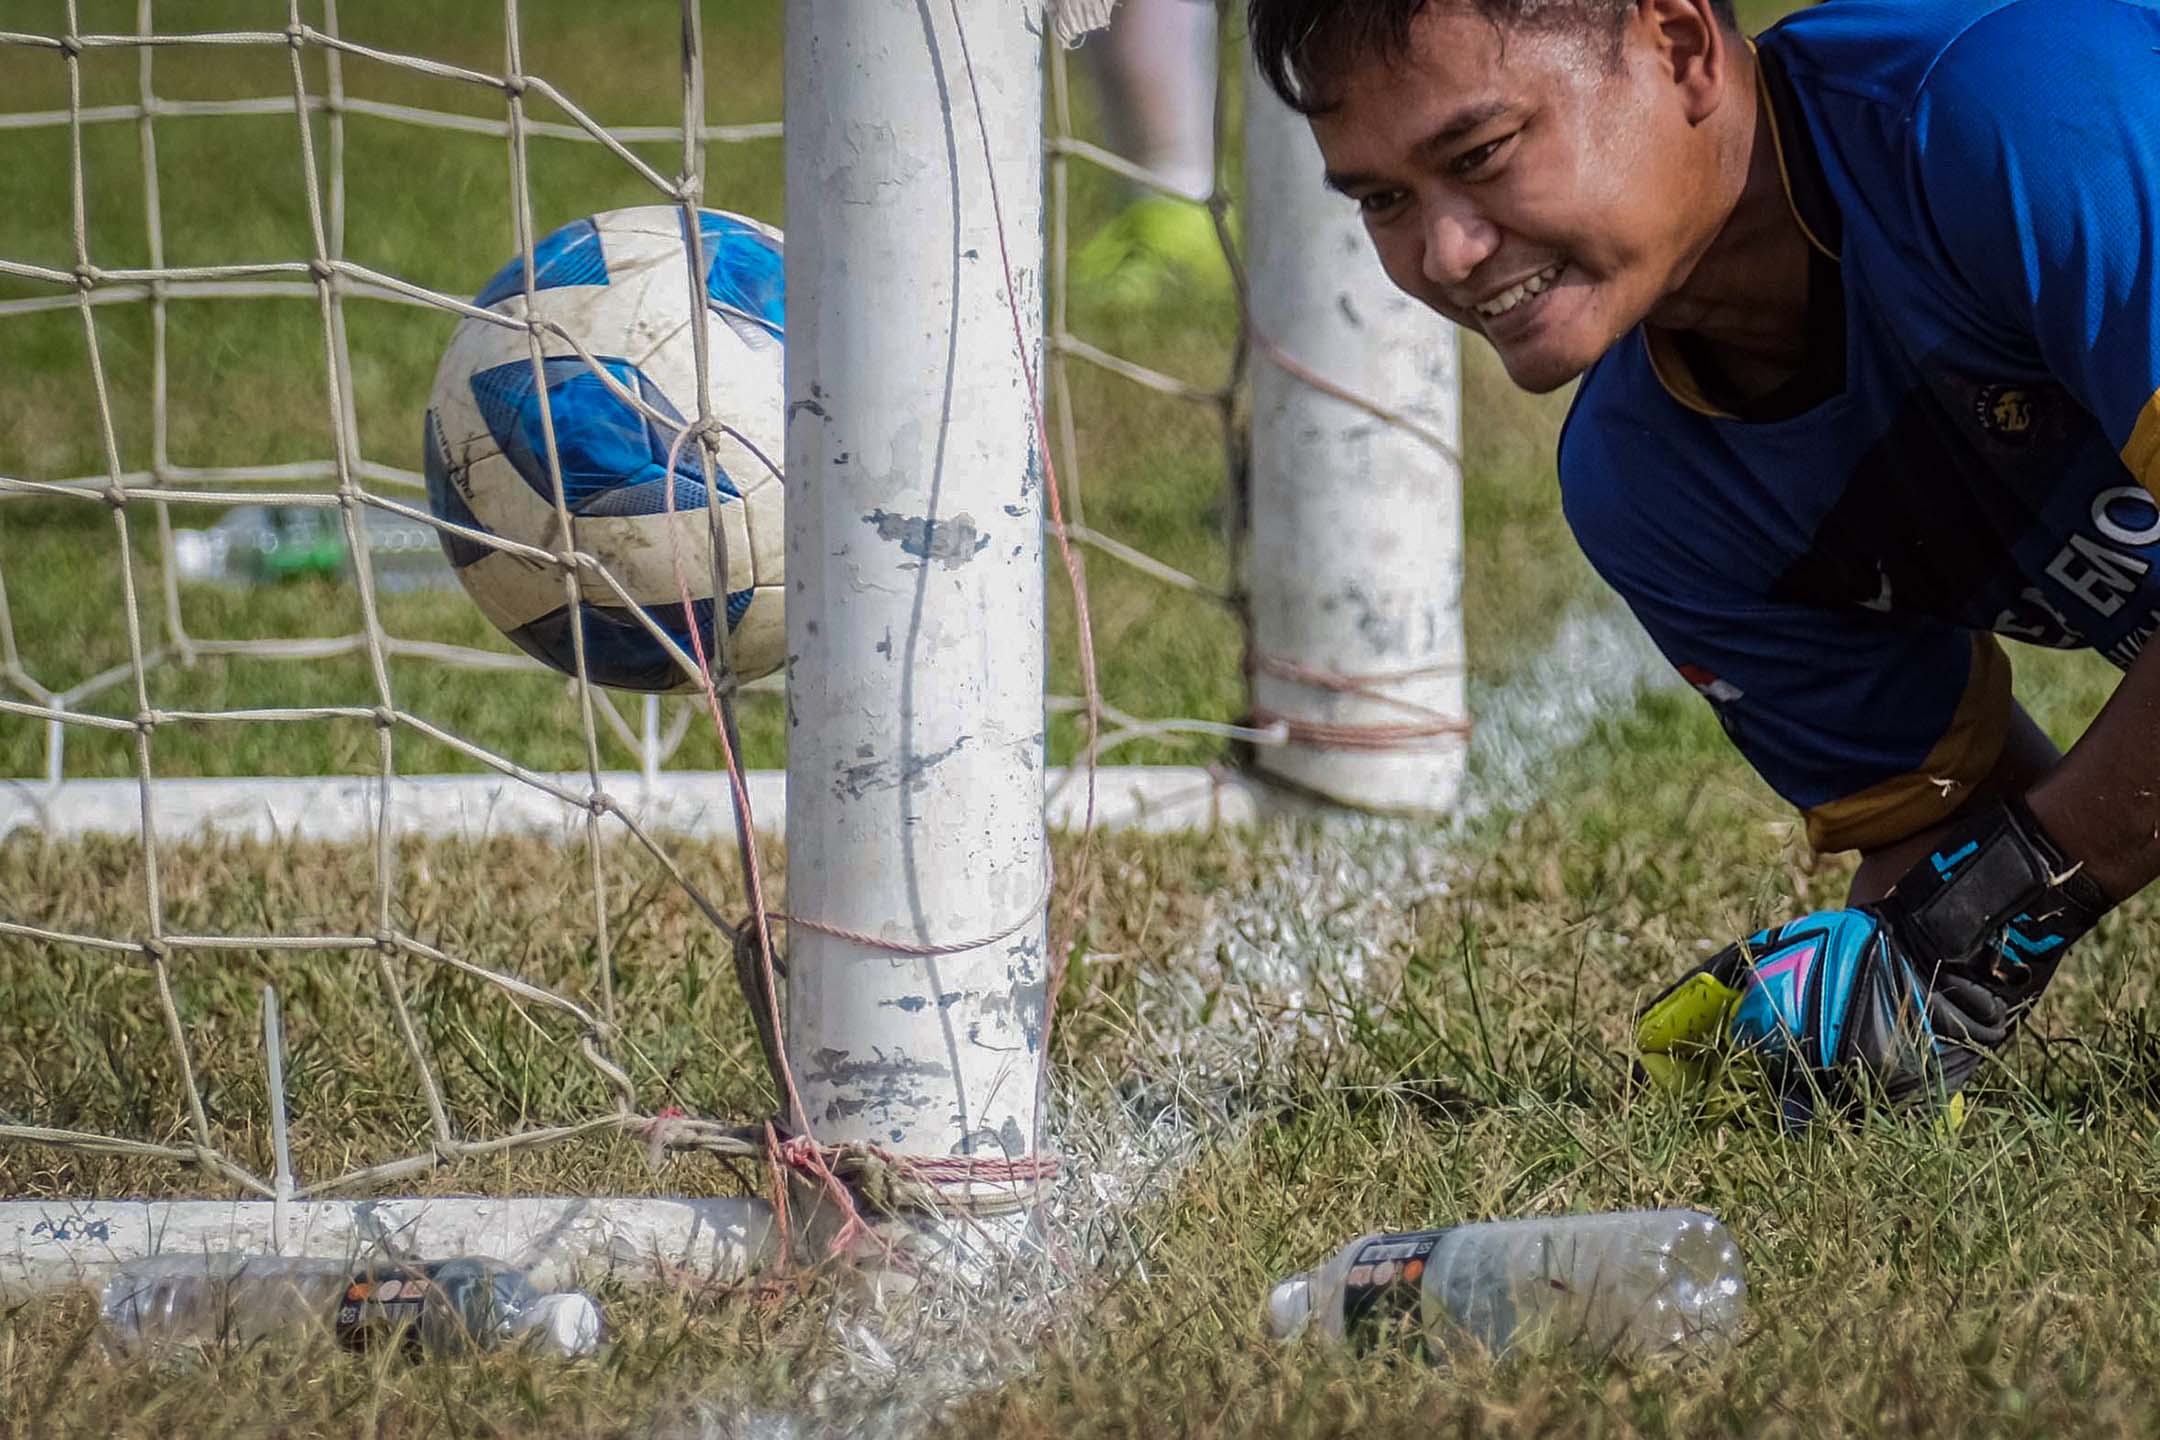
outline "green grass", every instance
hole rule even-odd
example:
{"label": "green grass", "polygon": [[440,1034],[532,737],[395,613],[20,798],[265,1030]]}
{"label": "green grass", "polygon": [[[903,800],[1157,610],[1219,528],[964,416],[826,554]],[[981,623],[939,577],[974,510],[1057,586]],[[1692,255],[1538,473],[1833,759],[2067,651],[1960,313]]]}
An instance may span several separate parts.
{"label": "green grass", "polygon": [[[2145,1434],[2160,1416],[2160,1318],[2147,1285],[2160,1202],[2149,1153],[2160,1140],[2150,901],[2134,902],[2067,966],[2028,1035],[1986,1074],[1958,1136],[1883,1117],[1788,1138],[1761,1122],[1705,1114],[1627,1083],[1627,1020],[1641,999],[1711,942],[1841,894],[1849,866],[1808,860],[1787,813],[1733,755],[1704,706],[1669,691],[1599,723],[1528,810],[1483,821],[1452,856],[1450,893],[1421,901],[1362,992],[1308,996],[1306,1035],[1235,1097],[1250,1126],[1215,1139],[1164,1200],[1128,1217],[1143,1255],[1087,1278],[1065,1324],[1041,1336],[1036,1370],[973,1398],[947,1424],[957,1434],[1291,1434]],[[0,1315],[0,1424],[26,1427],[37,1416],[124,1433],[644,1433],[705,1405],[799,1404],[803,1378],[836,1361],[825,1280],[799,1288],[604,1294],[616,1335],[599,1363],[563,1369],[508,1356],[410,1369],[278,1346],[159,1377],[94,1358],[84,1300],[67,1298]],[[1747,1254],[1753,1320],[1734,1354],[1703,1364],[1630,1367],[1547,1353],[1439,1370],[1272,1345],[1256,1321],[1268,1284],[1364,1228],[1656,1204],[1697,1204],[1723,1216]],[[253,991],[274,975],[292,1016],[295,1126],[303,1175],[393,1152],[420,1134],[422,1115],[373,986],[343,956],[183,959],[175,973],[219,1142],[264,1164]],[[1055,1040],[1061,1074],[1138,1088],[1172,1083],[1156,1038],[1132,1021],[1167,963],[1222,985],[1198,937],[1264,866],[1260,844],[1235,836],[1100,842],[1101,886]],[[0,1091],[20,1114],[154,1136],[180,1134],[181,1113],[145,978],[86,952],[0,948],[12,1005],[0,1023]],[[719,947],[679,897],[610,852],[617,994],[640,1088],[707,1113],[755,1113],[770,1101]],[[529,843],[405,845],[398,856],[400,922],[427,941],[497,961],[594,1004],[591,921],[548,883],[578,860]],[[453,977],[405,966],[460,1129],[477,1135],[593,1109],[603,1099],[560,1054],[566,1031]],[[176,848],[164,857],[174,913],[191,928],[245,930],[267,914],[331,928],[363,923],[366,857],[331,847]],[[20,838],[0,848],[0,893],[25,896],[34,922],[124,935],[140,924],[139,858],[125,845],[51,847]],[[629,1140],[503,1157],[443,1171],[429,1188],[731,1192],[741,1182],[710,1162],[677,1158],[655,1177]],[[150,1193],[203,1186],[176,1168],[0,1149],[0,1193]],[[2058,734],[2076,728],[2106,693],[2103,672],[2021,653],[2025,692]],[[691,858],[701,883],[732,893],[718,855]]]}
{"label": "green grass", "polygon": [[[1704,706],[1666,692],[1600,724],[1529,811],[1495,819],[1464,852],[1454,893],[1422,905],[1377,994],[1326,996],[1313,1004],[1333,1038],[1311,1042],[1248,1099],[1262,1119],[1249,1144],[1223,1149],[1193,1171],[1147,1237],[1147,1283],[1112,1284],[1086,1330],[1054,1338],[1038,1373],[973,1404],[960,1431],[1033,1435],[1149,1433],[1166,1416],[1185,1434],[1807,1435],[2148,1434],[2160,1412],[2152,1360],[2160,1323],[2144,1274],[2160,1214],[2149,1154],[2159,1128],[2151,902],[2135,902],[2067,967],[2031,1030],[1976,1092],[1974,1115],[1956,1137],[1887,1116],[1785,1138],[1766,1123],[1716,1118],[1629,1085],[1627,1027],[1636,1006],[1709,942],[1842,896],[1850,865],[1810,862],[1786,813],[1733,755]],[[1355,1231],[1508,1215],[1671,1204],[1701,1205],[1726,1219],[1746,1253],[1753,1318],[1735,1354],[1706,1364],[1629,1368],[1548,1353],[1442,1371],[1274,1347],[1258,1334],[1257,1309],[1272,1279],[1318,1260]],[[2020,652],[2025,694],[2055,733],[2074,732],[2106,694],[2106,671]],[[1219,854],[1160,860],[1146,877],[1174,895],[1237,869]],[[1114,1021],[1084,1041],[1096,1058],[1115,1047]],[[1115,1006],[1075,1003],[1076,1030]]]}
{"label": "green grass", "polygon": [[[180,952],[170,968],[215,1144],[267,1174],[260,988],[278,984],[293,1058],[288,1074],[298,1172],[318,1179],[427,1147],[427,1114],[369,951]],[[175,1049],[161,1021],[152,972],[146,966],[115,964],[105,952],[1,942],[10,1018],[0,1033],[0,1095],[7,1112],[39,1123],[187,1143]],[[736,994],[731,949],[681,891],[638,852],[612,845],[604,867],[618,1053],[649,1109],[673,1102],[712,1115],[760,1114],[772,1105],[753,1028]],[[401,931],[600,1012],[604,1006],[591,885],[584,882],[579,846],[500,838],[492,842],[411,842],[393,860],[393,921]],[[393,962],[457,1130],[469,1138],[606,1113],[613,1102],[597,1073],[577,1061],[575,1018],[546,1007],[510,1001],[486,982],[446,966]],[[160,850],[160,887],[170,933],[372,935],[372,853],[362,846],[225,844]],[[147,930],[143,852],[123,840],[55,847],[24,837],[0,845],[0,889],[34,923],[70,933],[139,936]],[[0,1147],[0,1195],[190,1193],[201,1179],[181,1171]],[[611,1165],[608,1146],[582,1159],[551,1156],[531,1175],[499,1163],[448,1180],[467,1187],[555,1183],[583,1170],[573,1187],[647,1187],[636,1166]],[[679,846],[681,863],[699,889],[723,898],[734,893],[732,853]],[[634,1159],[639,1149],[625,1143],[614,1161]]]}

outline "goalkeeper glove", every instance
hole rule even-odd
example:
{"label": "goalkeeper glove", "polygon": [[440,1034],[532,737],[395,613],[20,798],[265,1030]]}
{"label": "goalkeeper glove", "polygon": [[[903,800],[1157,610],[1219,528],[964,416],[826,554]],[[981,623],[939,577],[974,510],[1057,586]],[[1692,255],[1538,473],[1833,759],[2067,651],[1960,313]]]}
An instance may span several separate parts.
{"label": "goalkeeper glove", "polygon": [[1894,1103],[1949,1097],[1965,1085],[1984,1055],[2000,1048],[2054,975],[2066,948],[2095,924],[2113,903],[2097,883],[2064,856],[2021,800],[2012,798],[1970,817],[1874,904],[1812,914],[1765,930],[1715,955],[1652,1002],[1638,1019],[1637,1041],[1644,1071],[1655,1082],[1678,1085],[1708,1078],[1722,1054],[1737,1050],[1760,1057],[1778,1090],[1787,1121],[1805,1123],[1820,1100],[1846,1105],[1872,1084]]}

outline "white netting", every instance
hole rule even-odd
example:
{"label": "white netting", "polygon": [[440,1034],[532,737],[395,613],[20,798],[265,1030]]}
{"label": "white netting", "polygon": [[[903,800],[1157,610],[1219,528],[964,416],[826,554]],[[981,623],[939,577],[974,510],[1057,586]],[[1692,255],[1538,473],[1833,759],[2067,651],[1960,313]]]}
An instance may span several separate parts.
{"label": "white netting", "polygon": [[[226,656],[313,663],[351,654],[490,670],[540,671],[538,663],[512,652],[391,633],[364,602],[362,630],[346,635],[286,639],[195,634],[185,618],[171,504],[361,508],[440,531],[463,533],[427,514],[418,471],[362,454],[349,382],[352,355],[343,320],[348,300],[420,306],[516,328],[506,317],[346,257],[345,118],[353,116],[506,141],[520,196],[527,138],[600,144],[665,200],[679,201],[687,179],[702,174],[706,146],[778,141],[779,122],[709,125],[689,113],[682,127],[602,125],[542,75],[494,74],[339,39],[336,0],[325,0],[321,27],[296,19],[283,31],[157,34],[144,0],[136,34],[0,32],[0,44],[50,50],[74,75],[86,51],[136,50],[141,58],[138,102],[0,113],[0,131],[65,130],[71,139],[72,268],[0,260],[0,275],[70,292],[0,299],[0,320],[55,310],[83,310],[97,410],[109,450],[106,473],[45,478],[0,474],[0,496],[71,495],[116,504],[143,501],[156,525],[155,606],[128,599],[132,617],[154,612],[138,662],[146,670]],[[190,465],[171,460],[168,314],[175,301],[310,299],[325,305],[336,453],[316,460]],[[299,259],[177,267],[164,265],[155,126],[163,118],[296,116],[308,154],[310,217],[318,231],[317,254]],[[1226,582],[1204,580],[1080,519],[1080,449],[1065,358],[1232,418],[1238,392],[1232,366],[1215,385],[1197,383],[1107,351],[1068,329],[1066,169],[1074,159],[1135,186],[1176,194],[1170,182],[1074,133],[1064,52],[1053,47],[1054,105],[1047,149],[1058,194],[1048,218],[1053,250],[1052,373],[1065,489],[1076,513],[1068,537],[1134,571],[1235,613],[1238,597]],[[140,136],[148,266],[101,267],[92,256],[85,211],[81,137],[85,128],[133,122]],[[26,698],[0,711],[46,722],[40,774],[49,782],[65,777],[69,727],[120,729],[97,718],[136,679],[138,657],[63,686],[48,686],[14,634],[0,573],[0,681]],[[112,431],[111,401],[88,312],[94,307],[147,304],[153,318],[147,463],[128,464]],[[153,83],[155,54],[174,45],[289,49],[294,58],[294,94],[213,100],[160,98]],[[342,60],[351,55],[503,94],[508,114],[500,120],[372,99],[346,91]],[[605,747],[649,772],[673,758],[695,727],[696,702],[670,699],[629,718],[603,695],[592,704]],[[1220,718],[1134,715],[1109,698],[1102,755],[1141,740],[1181,735],[1262,744],[1283,743],[1282,726],[1253,729]],[[269,723],[371,717],[373,705],[296,708],[216,717]],[[680,140],[683,173],[665,177],[629,146]],[[493,769],[504,763],[406,713],[401,722]],[[525,95],[541,96],[575,123],[532,119]],[[300,57],[319,53],[325,78],[320,94],[308,90]],[[521,239],[530,251],[530,197],[516,207]],[[1079,695],[1052,694],[1053,713],[1080,709]],[[163,710],[156,720],[204,721],[207,715]],[[497,548],[518,549],[496,537],[470,537]],[[1220,213],[1229,201],[1219,183],[1212,200]],[[327,142],[319,176],[312,151]]]}
{"label": "white netting", "polygon": [[[545,79],[521,73],[517,4],[506,6],[507,68],[501,76],[353,44],[338,37],[335,0],[325,0],[322,27],[307,23],[296,0],[283,30],[183,35],[158,33],[150,0],[142,0],[134,35],[81,33],[72,3],[61,35],[0,34],[0,44],[51,48],[68,70],[69,109],[7,116],[7,128],[67,127],[74,264],[68,271],[0,259],[0,274],[67,287],[71,295],[0,302],[0,317],[71,305],[81,312],[107,473],[48,481],[0,476],[0,490],[109,504],[117,533],[131,663],[58,692],[38,683],[3,607],[0,624],[8,684],[30,698],[0,702],[8,713],[49,722],[56,741],[66,725],[133,732],[137,762],[148,933],[132,941],[74,934],[8,921],[0,932],[25,940],[95,947],[149,969],[178,1069],[193,1144],[173,1145],[37,1125],[0,1125],[0,1137],[190,1163],[242,1189],[274,1197],[273,1182],[237,1163],[213,1136],[169,962],[181,951],[344,951],[371,956],[434,1125],[429,1151],[361,1165],[300,1192],[346,1190],[416,1173],[453,1159],[638,1123],[636,1087],[614,1057],[613,957],[599,867],[602,817],[618,822],[681,885],[694,889],[671,857],[601,788],[597,713],[616,714],[579,685],[589,785],[581,794],[399,707],[389,673],[390,656],[417,655],[446,664],[503,666],[502,654],[390,637],[379,615],[362,506],[438,526],[424,508],[369,487],[418,487],[420,476],[362,458],[351,396],[352,355],[344,321],[346,302],[360,297],[426,304],[485,319],[490,313],[345,258],[344,116],[353,113],[505,136],[516,196],[514,222],[530,275],[533,233],[526,179],[528,137],[537,133],[575,134],[605,146],[667,198],[693,194],[703,144],[768,137],[777,127],[705,128],[701,122],[695,23],[684,25],[685,120],[679,130],[619,135],[602,128]],[[380,769],[372,934],[185,934],[172,928],[163,901],[151,736],[159,726],[222,723],[287,724],[345,717],[376,725]],[[599,1004],[595,1010],[509,972],[435,949],[394,921],[396,875],[385,816],[396,771],[390,733],[404,725],[586,811]],[[180,468],[166,462],[166,306],[197,296],[313,298],[320,311],[333,455],[317,464]],[[195,638],[183,623],[169,506],[177,494],[191,502],[336,507],[344,528],[365,628],[352,636],[294,642]],[[577,1031],[576,1052],[615,1095],[613,1113],[476,1140],[456,1134],[394,960],[455,967],[522,1003],[559,1013]],[[161,114],[240,115],[284,112],[296,121],[314,253],[300,260],[189,267],[164,266],[154,125]],[[243,647],[250,655],[307,661],[348,650],[366,654],[374,691],[354,704],[201,713],[152,706],[149,675],[155,666]],[[103,270],[93,260],[85,202],[84,127],[133,119],[140,126],[150,266]],[[155,317],[152,468],[132,471],[122,462],[94,307],[148,300]],[[290,54],[291,95],[170,106],[155,95],[153,63],[162,47],[272,47]],[[499,123],[402,106],[374,106],[344,93],[342,59],[351,54],[502,92],[508,115]],[[107,47],[140,51],[141,99],[135,106],[83,107],[81,57]],[[165,644],[147,643],[129,532],[147,502],[159,529]],[[627,139],[682,138],[685,179],[664,177],[626,147]],[[78,713],[104,692],[132,686],[135,713],[127,719]],[[527,95],[541,94],[576,122],[567,127],[528,120]],[[602,573],[586,559],[515,546],[539,562]],[[311,94],[304,58],[311,49],[322,55],[327,92]],[[317,125],[327,127],[327,185],[317,168]],[[309,481],[333,481],[331,491],[291,488]],[[501,547],[503,541],[466,530],[469,539]]]}
{"label": "white netting", "polygon": [[[608,757],[621,753],[648,775],[701,730],[697,699],[627,717],[588,683],[572,687],[579,767],[567,776],[523,761],[485,731],[431,720],[393,673],[401,662],[519,672],[540,667],[509,650],[403,634],[386,622],[370,556],[370,512],[519,554],[557,569],[574,605],[579,571],[635,603],[591,557],[521,546],[432,518],[417,471],[365,453],[351,320],[360,307],[408,307],[524,329],[520,323],[348,255],[348,126],[354,117],[503,147],[517,247],[533,275],[533,142],[600,147],[661,204],[729,204],[703,187],[711,147],[774,144],[779,123],[709,123],[700,10],[607,22],[679,32],[682,106],[679,125],[607,126],[578,104],[576,87],[526,70],[518,0],[502,5],[505,56],[499,73],[342,37],[336,0],[292,1],[280,27],[195,34],[161,28],[151,0],[139,0],[132,33],[86,32],[70,0],[63,25],[47,33],[0,31],[0,50],[46,57],[67,76],[66,106],[0,114],[0,133],[66,135],[69,264],[0,259],[0,328],[40,313],[74,311],[82,322],[90,401],[70,422],[96,431],[104,462],[97,474],[0,475],[0,527],[12,500],[108,507],[126,632],[126,662],[56,684],[45,655],[59,638],[18,631],[8,596],[57,579],[0,568],[0,717],[38,728],[45,743],[29,782],[65,788],[68,735],[101,734],[128,745],[140,814],[137,847],[144,922],[139,934],[94,934],[41,922],[36,896],[0,896],[0,943],[9,967],[33,966],[54,947],[82,947],[148,974],[177,1086],[178,1134],[147,1138],[44,1122],[0,1096],[0,1140],[196,1166],[209,1181],[268,1197],[278,1190],[212,1123],[192,1054],[190,1005],[173,975],[177,957],[222,953],[349,955],[381,993],[428,1118],[426,1144],[397,1154],[368,1154],[299,1190],[307,1195],[372,1188],[455,1161],[621,1130],[746,1156],[763,1153],[761,1138],[671,1116],[654,1130],[666,1086],[621,1032],[615,987],[619,960],[603,854],[621,841],[719,927],[728,923],[689,865],[607,788]],[[252,933],[192,933],[167,903],[170,834],[160,829],[159,732],[305,725],[344,721],[373,729],[367,924],[322,932],[280,915]],[[586,970],[574,985],[533,980],[499,957],[478,958],[423,937],[402,908],[397,839],[398,737],[414,737],[582,813]],[[1241,604],[1229,555],[1238,520],[1234,484],[1221,486],[1224,514],[1203,566],[1166,561],[1090,520],[1083,507],[1090,418],[1077,400],[1076,367],[1116,378],[1212,416],[1235,477],[1241,430],[1239,376],[1248,348],[1393,425],[1417,426],[1308,375],[1269,341],[1238,325],[1213,384],[1128,358],[1072,332],[1066,267],[1073,167],[1171,194],[1176,187],[1079,135],[1063,49],[1052,45],[1049,129],[1051,278],[1048,379],[1066,539],[1236,623]],[[173,460],[169,313],[182,304],[239,300],[313,302],[319,326],[329,453],[312,459],[185,464]],[[196,633],[181,578],[173,506],[286,506],[334,513],[349,552],[357,630],[302,639]],[[287,118],[304,176],[308,246],[294,257],[167,265],[157,136],[164,122]],[[454,971],[485,988],[597,1079],[606,1104],[477,1136],[455,1124],[440,1069],[408,1004],[410,966]],[[338,702],[220,708],[159,705],[155,676],[220,656],[312,666],[343,656],[365,661],[365,685]],[[146,265],[101,265],[88,208],[84,137],[100,127],[133,126],[139,141]],[[1237,700],[1205,716],[1151,715],[1110,689],[1097,756],[1142,742],[1195,736],[1197,759],[1219,759],[1224,742],[1284,744],[1293,724],[1242,725]],[[184,48],[286,57],[286,93],[169,100],[157,93],[158,58]],[[147,307],[151,319],[147,394],[122,397],[148,409],[147,456],[126,453],[98,317],[112,307]],[[372,75],[414,77],[500,98],[499,118],[376,98],[348,86],[347,64],[363,59]],[[140,86],[133,102],[84,104],[85,63],[113,52],[137,56]],[[1422,716],[1380,744],[1461,728],[1457,717]],[[1219,168],[1209,204],[1226,242],[1229,192]],[[1236,693],[1242,658],[1230,647],[1223,691]],[[692,675],[697,667],[657,626],[647,626]],[[675,149],[672,174],[637,147]],[[1083,708],[1078,696],[1049,696],[1054,715]],[[620,399],[644,407],[595,365]],[[424,397],[403,397],[415,422]]]}

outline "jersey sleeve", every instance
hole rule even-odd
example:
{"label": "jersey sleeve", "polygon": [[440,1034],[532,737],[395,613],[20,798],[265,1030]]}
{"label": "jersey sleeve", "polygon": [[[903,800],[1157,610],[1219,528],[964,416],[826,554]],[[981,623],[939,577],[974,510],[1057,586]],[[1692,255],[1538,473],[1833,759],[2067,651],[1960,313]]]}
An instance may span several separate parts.
{"label": "jersey sleeve", "polygon": [[1952,270],[1989,319],[2034,342],[2044,365],[2095,416],[2138,482],[2160,496],[2160,9],[2129,0],[2022,0],[1975,21],[1938,59],[1913,104],[1909,132],[1918,202]]}

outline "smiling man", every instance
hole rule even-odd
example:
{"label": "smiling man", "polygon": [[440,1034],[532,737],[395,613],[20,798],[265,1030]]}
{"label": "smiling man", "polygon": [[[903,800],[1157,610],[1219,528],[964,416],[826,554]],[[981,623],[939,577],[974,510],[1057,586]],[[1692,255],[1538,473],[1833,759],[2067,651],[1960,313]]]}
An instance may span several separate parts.
{"label": "smiling man", "polygon": [[[1862,851],[1849,907],[1777,925],[1720,954],[1646,1010],[1637,1037],[1654,1078],[1691,1075],[1698,1046],[1731,1038],[1768,1056],[1790,1116],[1877,1089],[1898,1100],[1953,1093],[2045,987],[2067,946],[2160,872],[2160,645],[2160,457],[2160,10],[2152,0],[1830,0],[1747,42],[1718,0],[1250,0],[1250,34],[1262,75],[1310,118],[1333,186],[1357,201],[1384,267],[1400,288],[1490,341],[1516,383],[1541,392],[1582,377],[1559,453],[1565,510],[1581,545],[1766,780],[1801,810],[1817,849]],[[2014,702],[1999,636],[2100,651],[2126,672],[2108,706],[2065,758]]]}

